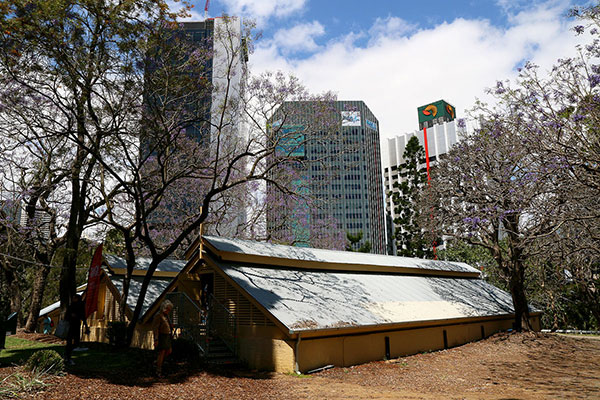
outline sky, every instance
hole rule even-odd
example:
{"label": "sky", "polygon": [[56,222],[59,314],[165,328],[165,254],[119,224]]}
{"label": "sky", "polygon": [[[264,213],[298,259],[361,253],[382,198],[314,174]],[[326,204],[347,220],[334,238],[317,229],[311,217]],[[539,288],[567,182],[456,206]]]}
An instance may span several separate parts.
{"label": "sky", "polygon": [[[565,0],[437,0],[419,1],[397,0],[212,0],[209,6],[209,17],[219,16],[224,13],[255,21],[257,30],[262,36],[254,42],[255,49],[249,61],[252,74],[280,70],[297,75],[310,91],[317,93],[332,91],[342,100],[362,100],[379,120],[381,141],[417,129],[417,107],[442,99],[456,106],[458,118],[465,117],[477,98],[491,102],[484,89],[495,85],[497,80],[513,80],[517,74],[517,69],[527,61],[532,61],[544,71],[549,70],[556,59],[576,55],[575,45],[583,40],[583,36],[576,36],[571,28],[577,23],[565,16],[573,5],[585,5],[585,1]],[[192,20],[203,20],[205,0],[194,1]]]}

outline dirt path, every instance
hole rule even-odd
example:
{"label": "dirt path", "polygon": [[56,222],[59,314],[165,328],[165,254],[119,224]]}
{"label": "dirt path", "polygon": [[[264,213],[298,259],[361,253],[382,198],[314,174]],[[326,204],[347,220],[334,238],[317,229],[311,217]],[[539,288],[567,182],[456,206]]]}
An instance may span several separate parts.
{"label": "dirt path", "polygon": [[376,362],[348,368],[336,368],[307,377],[298,377],[280,374],[254,374],[242,371],[230,373],[201,372],[191,375],[173,372],[167,378],[159,380],[132,372],[130,376],[116,376],[111,379],[70,375],[56,378],[49,389],[32,397],[38,399],[170,399],[435,399],[443,398],[460,399],[482,399],[515,398],[521,399],[576,398],[600,398],[600,341],[581,337],[573,337],[545,334],[498,334],[486,340],[439,352],[416,355],[395,360]]}
{"label": "dirt path", "polygon": [[576,338],[552,335],[516,334],[500,334],[486,340],[439,352],[412,356],[389,362],[373,363],[352,368],[336,369],[324,372],[320,376],[351,383],[359,383],[375,388],[381,387],[396,390],[397,398],[497,398],[600,398],[600,342],[582,337]]}

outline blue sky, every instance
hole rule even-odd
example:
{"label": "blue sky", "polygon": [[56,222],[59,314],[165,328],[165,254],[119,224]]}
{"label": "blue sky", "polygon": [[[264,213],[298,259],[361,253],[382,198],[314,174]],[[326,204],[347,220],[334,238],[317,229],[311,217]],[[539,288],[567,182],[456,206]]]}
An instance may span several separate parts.
{"label": "blue sky", "polygon": [[[495,25],[507,25],[507,15],[501,7],[496,5],[495,1],[450,0],[418,1],[355,1],[327,0],[325,1],[308,1],[298,13],[285,18],[274,19],[264,26],[265,36],[270,36],[281,27],[303,21],[318,21],[326,27],[325,40],[346,34],[350,31],[368,30],[378,19],[392,16],[401,18],[409,24],[424,28],[431,28],[444,22],[448,22],[458,18],[483,18],[491,20]],[[216,6],[222,5],[215,1]]]}
{"label": "blue sky", "polygon": [[[477,98],[488,100],[483,90],[494,85],[497,80],[515,79],[517,67],[529,59],[547,71],[557,58],[575,55],[575,45],[586,39],[574,35],[571,29],[575,23],[564,16],[572,6],[586,2],[573,0],[439,0],[419,1],[385,0],[211,0],[208,16],[214,17],[225,13],[255,20],[262,36],[255,44],[255,50],[249,59],[253,74],[268,70],[280,70],[297,75],[312,92],[334,91],[340,99],[363,100],[378,118],[382,140],[414,130],[417,126],[416,107],[442,98],[456,106],[458,117],[465,117]],[[205,1],[195,1],[194,19],[202,19]]]}

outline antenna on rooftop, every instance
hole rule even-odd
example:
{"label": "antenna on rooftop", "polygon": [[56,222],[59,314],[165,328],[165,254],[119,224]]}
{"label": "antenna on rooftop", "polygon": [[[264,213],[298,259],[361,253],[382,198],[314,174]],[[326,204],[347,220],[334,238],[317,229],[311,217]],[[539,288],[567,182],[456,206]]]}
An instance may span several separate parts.
{"label": "antenna on rooftop", "polygon": [[204,17],[205,15],[205,19],[208,19],[208,12],[209,4],[210,0],[206,0],[204,11],[205,11]]}

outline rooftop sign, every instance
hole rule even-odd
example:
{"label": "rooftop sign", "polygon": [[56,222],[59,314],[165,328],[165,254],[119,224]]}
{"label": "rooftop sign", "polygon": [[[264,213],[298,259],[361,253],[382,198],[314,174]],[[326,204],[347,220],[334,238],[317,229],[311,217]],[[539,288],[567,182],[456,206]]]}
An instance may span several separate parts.
{"label": "rooftop sign", "polygon": [[418,108],[418,118],[419,124],[436,119],[441,118],[446,121],[451,121],[456,118],[456,114],[455,107],[451,105],[443,100],[441,100],[419,107]]}

